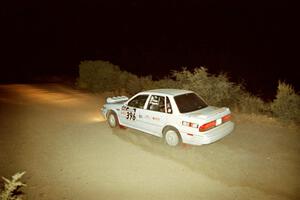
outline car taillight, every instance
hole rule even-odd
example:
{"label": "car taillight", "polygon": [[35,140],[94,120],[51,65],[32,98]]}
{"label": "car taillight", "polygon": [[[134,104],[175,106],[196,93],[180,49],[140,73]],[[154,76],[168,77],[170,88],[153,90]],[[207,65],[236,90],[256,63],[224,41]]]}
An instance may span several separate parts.
{"label": "car taillight", "polygon": [[231,114],[227,114],[229,115],[226,115],[222,117],[222,121],[223,123],[231,120]]}
{"label": "car taillight", "polygon": [[182,125],[185,126],[191,127],[194,128],[198,128],[198,124],[190,122],[182,121]]}
{"label": "car taillight", "polygon": [[199,131],[202,132],[206,131],[216,126],[216,121],[213,121],[209,122],[200,126]]}

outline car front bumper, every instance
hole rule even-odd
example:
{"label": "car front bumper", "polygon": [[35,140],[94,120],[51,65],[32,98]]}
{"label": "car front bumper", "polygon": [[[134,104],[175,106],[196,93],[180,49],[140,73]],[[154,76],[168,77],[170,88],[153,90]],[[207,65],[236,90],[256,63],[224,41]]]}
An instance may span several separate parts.
{"label": "car front bumper", "polygon": [[103,107],[102,107],[100,111],[100,113],[106,120],[107,114],[107,109]]}
{"label": "car front bumper", "polygon": [[201,135],[197,134],[192,135],[182,134],[183,143],[185,143],[195,145],[209,144],[221,139],[232,132],[234,128],[234,123],[230,121],[228,122],[227,122],[218,127],[212,129]]}

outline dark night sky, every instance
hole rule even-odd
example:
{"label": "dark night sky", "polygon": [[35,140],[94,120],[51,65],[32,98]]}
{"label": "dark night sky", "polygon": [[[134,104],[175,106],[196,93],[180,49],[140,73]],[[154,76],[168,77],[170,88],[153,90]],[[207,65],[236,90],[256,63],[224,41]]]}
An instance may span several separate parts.
{"label": "dark night sky", "polygon": [[274,94],[278,79],[285,80],[299,89],[297,69],[299,65],[298,56],[299,51],[298,32],[299,23],[296,6],[287,1],[268,1],[263,2],[249,1],[166,1],[124,1],[111,0],[107,1],[86,1],[59,2],[51,1],[21,1],[13,3],[5,3],[0,7],[1,17],[1,44],[2,52],[1,73],[0,77],[2,81],[29,81],[34,77],[42,75],[54,75],[64,74],[72,76],[77,76],[78,65],[81,60],[107,60],[119,66],[123,69],[141,75],[151,74],[155,77],[161,77],[167,74],[172,69],[179,69],[184,66],[190,69],[194,67],[205,66],[213,73],[226,72],[236,81],[245,80],[248,88],[257,94],[268,95]]}

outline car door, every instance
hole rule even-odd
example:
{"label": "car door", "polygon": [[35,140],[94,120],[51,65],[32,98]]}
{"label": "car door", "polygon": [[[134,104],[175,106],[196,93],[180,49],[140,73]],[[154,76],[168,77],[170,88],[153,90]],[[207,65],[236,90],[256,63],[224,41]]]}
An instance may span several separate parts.
{"label": "car door", "polygon": [[141,125],[147,132],[152,134],[154,135],[161,136],[162,130],[166,123],[168,118],[167,110],[166,105],[166,98],[165,96],[157,95],[151,95],[147,105],[143,111],[140,115],[140,119]]}
{"label": "car door", "polygon": [[140,120],[139,116],[141,111],[144,109],[145,103],[149,95],[143,94],[133,97],[131,100],[129,100],[127,104],[124,104],[121,109],[120,119],[119,119],[121,123],[122,124],[129,127],[134,128],[138,128],[142,125],[139,124],[141,123]]}

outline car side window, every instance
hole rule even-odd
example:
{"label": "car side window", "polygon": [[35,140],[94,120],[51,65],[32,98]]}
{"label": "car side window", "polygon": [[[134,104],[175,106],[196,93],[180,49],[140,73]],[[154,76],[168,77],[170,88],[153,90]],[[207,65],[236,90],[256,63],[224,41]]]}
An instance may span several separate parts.
{"label": "car side window", "polygon": [[165,98],[164,96],[152,95],[150,98],[147,108],[149,110],[161,112],[165,112]]}
{"label": "car side window", "polygon": [[168,114],[172,114],[172,107],[170,101],[168,97],[166,97],[166,109]]}
{"label": "car side window", "polygon": [[139,95],[137,96],[130,101],[129,100],[128,106],[138,108],[142,108],[140,109],[144,108],[145,103],[149,95]]}

